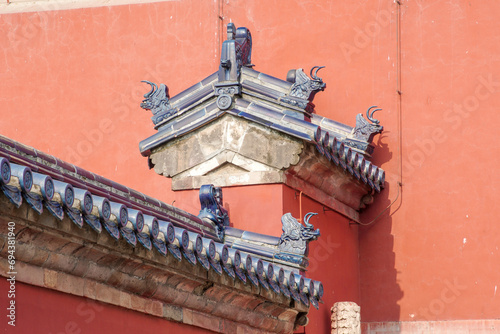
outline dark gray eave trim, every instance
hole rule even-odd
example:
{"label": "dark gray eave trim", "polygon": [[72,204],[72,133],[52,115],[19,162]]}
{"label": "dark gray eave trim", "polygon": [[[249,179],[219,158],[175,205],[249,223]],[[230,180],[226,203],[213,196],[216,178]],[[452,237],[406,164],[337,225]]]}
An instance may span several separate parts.
{"label": "dark gray eave trim", "polygon": [[[330,133],[330,137],[335,137],[341,141],[352,132],[353,127],[313,114],[310,122],[304,119],[303,110],[280,102],[280,98],[287,95],[292,84],[288,82],[245,67],[241,67],[242,97],[236,96],[233,110],[228,112],[309,142],[313,141],[315,132],[319,126]],[[217,71],[203,80],[180,93],[170,99],[171,106],[179,111],[178,113],[156,125],[157,133],[141,141],[139,145],[140,152],[144,156],[149,156],[153,149],[175,138],[180,137],[200,127],[204,126],[226,113],[216,107],[215,99],[214,86],[217,82]]]}
{"label": "dark gray eave trim", "polygon": [[96,174],[61,160],[55,157],[0,135],[0,157],[6,157],[10,162],[29,167],[34,172],[42,173],[51,177],[51,178],[69,183],[73,186],[88,190],[94,195],[104,197],[112,201],[120,202],[133,209],[151,213],[158,218],[170,221],[178,226],[211,238],[217,238],[214,228],[209,223],[205,222],[196,216],[125,186]]}
{"label": "dark gray eave trim", "polygon": [[[165,215],[165,210],[156,210],[133,199],[129,188],[115,183],[113,187],[105,187],[98,182],[102,181],[113,182],[81,169],[70,174],[67,169],[76,167],[44,153],[4,137],[0,136],[0,194],[3,193],[14,206],[0,205],[0,215],[4,209],[10,211],[16,215],[28,212],[29,216],[45,215],[48,211],[52,217],[64,223],[56,228],[75,228],[80,233],[97,240],[103,235],[110,235],[118,244],[122,238],[134,249],[145,249],[151,254],[155,253],[153,247],[163,256],[170,254],[179,261],[185,260],[193,266],[200,264],[206,271],[213,271],[220,275],[225,272],[234,280],[238,279],[245,283],[249,282],[257,288],[274,291],[277,295],[291,296],[308,307],[310,303],[317,307],[322,295],[322,283],[301,276],[299,272],[290,270],[291,263],[284,261],[275,264],[260,258],[266,247],[262,249],[251,247],[241,251],[224,244],[214,232],[212,224],[174,207],[169,208],[178,215]],[[137,218],[139,214],[144,217],[141,228]],[[89,209],[85,203],[88,196],[92,198]],[[54,159],[59,165],[52,166],[50,159]],[[304,285],[305,281],[310,282],[314,289]],[[124,190],[128,190],[128,195],[121,194]],[[110,208],[106,209],[104,203],[109,203]],[[122,221],[122,209],[126,212]]]}

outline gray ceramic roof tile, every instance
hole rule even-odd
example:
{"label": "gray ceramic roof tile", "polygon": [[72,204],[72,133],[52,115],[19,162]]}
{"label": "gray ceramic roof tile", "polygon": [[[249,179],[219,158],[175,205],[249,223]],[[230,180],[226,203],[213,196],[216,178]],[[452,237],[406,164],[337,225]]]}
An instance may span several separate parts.
{"label": "gray ceramic roof tile", "polygon": [[213,83],[217,81],[218,77],[218,72],[214,72],[214,73],[203,80],[201,82],[202,85],[205,86]]}
{"label": "gray ceramic roof tile", "polygon": [[38,157],[44,160],[45,161],[52,163],[50,164],[55,164],[57,163],[56,158],[51,155],[50,155],[38,150],[34,150],[36,151],[37,158]]}
{"label": "gray ceramic roof tile", "polygon": [[57,166],[61,168],[69,171],[70,172],[76,173],[76,171],[75,166],[64,161],[58,158],[56,158],[56,162]]}
{"label": "gray ceramic roof tile", "polygon": [[28,146],[24,145],[20,143],[14,143],[15,147],[18,151],[24,153],[22,154],[30,155],[35,157],[37,156],[36,151],[36,150]]}
{"label": "gray ceramic roof tile", "polygon": [[247,89],[253,92],[255,92],[273,99],[277,100],[285,95],[284,94],[284,93],[274,90],[268,88],[268,87],[250,81],[244,80],[242,82],[242,88]]}
{"label": "gray ceramic roof tile", "polygon": [[176,103],[177,104],[173,104],[173,106],[179,108],[181,114],[185,109],[186,109],[191,106],[196,104],[202,100],[206,99],[214,94],[213,89],[211,86],[206,86],[197,91]]}

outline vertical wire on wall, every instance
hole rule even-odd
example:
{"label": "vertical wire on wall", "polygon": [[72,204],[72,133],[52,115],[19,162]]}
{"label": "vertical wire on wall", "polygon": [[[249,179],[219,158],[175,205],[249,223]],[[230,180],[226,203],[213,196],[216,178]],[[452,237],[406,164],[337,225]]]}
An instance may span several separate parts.
{"label": "vertical wire on wall", "polygon": [[401,1],[397,0],[397,64],[397,83],[398,105],[398,123],[399,147],[399,177],[398,190],[403,184],[403,162],[402,153],[403,149],[402,144],[403,140],[402,127],[402,86],[401,82],[402,76],[402,70],[401,31]]}
{"label": "vertical wire on wall", "polygon": [[401,8],[402,4],[400,0],[396,0],[397,7],[396,30],[396,82],[397,104],[397,138],[398,142],[397,146],[398,150],[398,168],[397,195],[393,201],[372,220],[367,223],[358,222],[359,225],[367,226],[372,224],[376,221],[401,197],[400,206],[402,202],[403,169],[403,144],[402,146],[403,139],[402,128],[403,124],[402,119],[402,68],[401,33]]}
{"label": "vertical wire on wall", "polygon": [[217,57],[216,62],[217,63],[220,61],[222,44],[223,43],[224,25],[223,0],[217,0],[217,16],[216,21],[217,19],[217,24],[218,36],[216,42],[217,43],[216,48],[216,53]]}

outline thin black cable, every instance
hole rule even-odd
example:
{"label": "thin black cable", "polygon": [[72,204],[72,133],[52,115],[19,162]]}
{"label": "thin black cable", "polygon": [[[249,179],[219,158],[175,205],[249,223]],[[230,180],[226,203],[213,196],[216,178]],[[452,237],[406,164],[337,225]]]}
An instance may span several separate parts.
{"label": "thin black cable", "polygon": [[398,146],[398,158],[399,180],[397,184],[397,190],[398,190],[396,198],[383,210],[372,220],[368,223],[357,222],[358,225],[367,226],[373,224],[384,213],[397,201],[402,191],[403,181],[402,143],[403,136],[402,135],[402,100],[401,79],[402,75],[401,64],[401,4],[400,0],[396,1],[397,5],[397,35],[397,63],[396,88],[398,104],[398,137],[399,141]]}

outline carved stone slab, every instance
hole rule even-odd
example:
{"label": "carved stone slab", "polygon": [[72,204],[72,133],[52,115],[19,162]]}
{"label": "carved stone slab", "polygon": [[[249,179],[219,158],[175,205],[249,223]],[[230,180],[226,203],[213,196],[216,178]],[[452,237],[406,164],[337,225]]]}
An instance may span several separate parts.
{"label": "carved stone slab", "polygon": [[150,155],[151,163],[157,173],[174,179],[171,187],[175,190],[199,188],[203,184],[212,183],[221,186],[230,186],[240,184],[258,184],[284,182],[283,171],[290,166],[298,163],[303,147],[303,143],[284,134],[257,124],[240,119],[230,115],[225,115],[202,129],[195,131],[189,135],[173,140]]}

